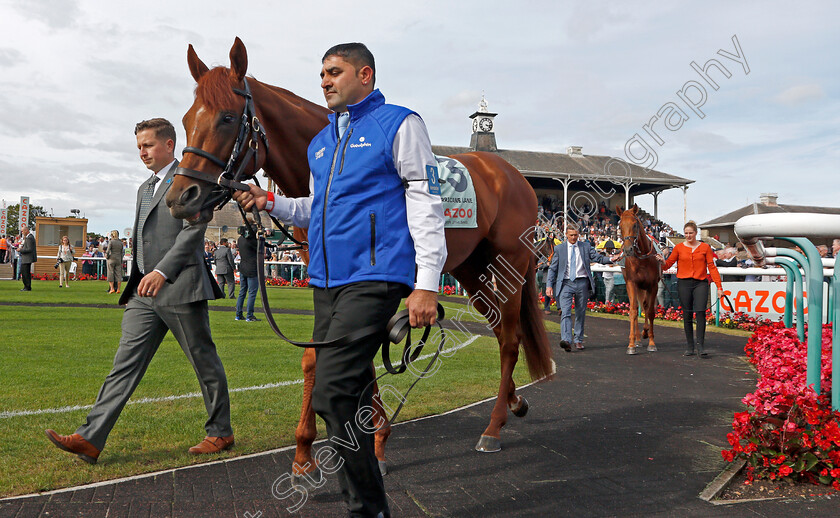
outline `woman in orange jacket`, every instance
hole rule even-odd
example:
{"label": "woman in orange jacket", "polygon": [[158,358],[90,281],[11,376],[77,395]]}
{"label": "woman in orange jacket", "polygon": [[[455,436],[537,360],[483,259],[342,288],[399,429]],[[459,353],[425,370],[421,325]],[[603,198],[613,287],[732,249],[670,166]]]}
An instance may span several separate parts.
{"label": "woman in orange jacket", "polygon": [[[678,294],[683,311],[684,327],[687,344],[685,356],[695,355],[695,347],[698,355],[703,358],[709,357],[704,348],[706,307],[709,295],[709,274],[717,287],[719,296],[723,293],[720,276],[715,264],[716,256],[709,245],[697,240],[697,225],[692,221],[688,221],[684,228],[685,241],[676,245],[668,258],[661,267],[665,271],[677,262]],[[693,331],[693,321],[696,321],[696,342]]]}

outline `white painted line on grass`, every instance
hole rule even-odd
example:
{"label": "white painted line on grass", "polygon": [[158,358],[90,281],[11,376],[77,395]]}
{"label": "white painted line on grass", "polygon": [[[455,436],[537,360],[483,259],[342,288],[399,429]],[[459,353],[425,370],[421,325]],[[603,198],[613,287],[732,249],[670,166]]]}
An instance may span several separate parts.
{"label": "white painted line on grass", "polygon": [[[220,464],[230,463],[292,450],[296,448],[296,444],[285,447],[213,461],[163,470],[77,486],[42,492],[3,498],[0,498],[0,502],[40,497],[117,484],[130,481],[155,477],[178,471],[183,471]],[[393,424],[392,428],[397,427],[419,421],[431,419],[447,415],[479,405],[483,403],[495,400],[497,396],[492,396],[485,399],[459,407],[443,413],[418,418]],[[518,387],[518,390],[527,388],[541,381],[540,379]],[[479,336],[475,335],[469,342],[462,344],[453,350],[465,347]],[[313,446],[327,442],[329,438],[313,441]],[[556,364],[552,359],[552,374],[556,374]],[[431,354],[423,358],[431,357]]]}
{"label": "white painted line on grass", "polygon": [[[93,405],[76,405],[62,407],[31,410],[18,410],[0,411],[0,419],[5,419],[25,416],[67,413],[82,410],[89,410],[93,408]],[[126,405],[154,403],[173,401],[184,399],[201,398],[202,394],[198,392],[162,397],[148,397],[135,400],[130,400]],[[234,393],[270,389],[301,384],[303,383],[303,379],[284,381],[253,386],[230,389],[229,392]],[[474,335],[468,340],[442,352],[451,353],[461,349],[473,343],[481,335]],[[431,353],[417,358],[418,361],[430,358],[435,354]],[[382,369],[383,365],[379,365],[375,368]]]}

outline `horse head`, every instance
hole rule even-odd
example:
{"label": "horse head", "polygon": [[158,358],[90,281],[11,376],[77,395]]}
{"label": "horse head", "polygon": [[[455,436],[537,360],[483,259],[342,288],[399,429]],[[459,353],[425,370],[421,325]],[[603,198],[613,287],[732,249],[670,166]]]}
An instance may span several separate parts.
{"label": "horse head", "polygon": [[641,225],[637,215],[639,210],[638,206],[635,203],[631,209],[624,210],[619,206],[616,207],[616,212],[619,217],[619,228],[622,241],[621,249],[627,257],[634,257],[638,249],[638,241],[641,237],[642,231]]}
{"label": "horse head", "polygon": [[230,184],[230,180],[239,180],[232,171],[243,173],[248,178],[261,167],[266,157],[266,150],[260,148],[264,143],[257,136],[261,131],[256,110],[249,114],[247,109],[253,105],[245,76],[248,64],[247,53],[243,42],[237,37],[230,51],[230,68],[220,66],[209,69],[198,57],[192,45],[188,47],[187,59],[190,71],[197,84],[194,102],[182,119],[187,137],[187,146],[165,201],[173,217],[185,219],[191,224],[208,222],[212,219],[214,205],[225,199],[226,191],[220,185]]}

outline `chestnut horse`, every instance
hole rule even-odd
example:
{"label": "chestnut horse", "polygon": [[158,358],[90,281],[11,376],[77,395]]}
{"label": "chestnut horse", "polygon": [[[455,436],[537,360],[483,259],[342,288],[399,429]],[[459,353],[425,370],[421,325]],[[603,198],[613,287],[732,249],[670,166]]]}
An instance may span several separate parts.
{"label": "chestnut horse", "polygon": [[[521,343],[531,377],[537,379],[549,376],[553,369],[549,344],[538,302],[535,280],[535,257],[529,246],[532,242],[537,210],[536,194],[519,171],[495,154],[476,152],[453,156],[472,173],[478,204],[478,229],[446,229],[447,260],[443,271],[452,273],[472,296],[474,307],[489,320],[500,346],[501,378],[497,398],[490,421],[476,447],[480,452],[501,450],[500,431],[506,422],[508,409],[522,417],[527,410],[527,401],[516,394],[512,375]],[[287,90],[260,82],[246,75],[248,62],[244,44],[237,37],[230,51],[231,66],[208,69],[189,45],[187,56],[190,71],[197,84],[194,103],[183,118],[188,148],[180,165],[183,169],[219,175],[224,161],[214,157],[227,157],[233,151],[241,115],[246,113],[246,100],[250,96],[257,124],[247,123],[264,131],[266,147],[253,134],[248,148],[257,148],[257,152],[244,158],[246,172],[262,168],[287,197],[308,197],[310,175],[307,157],[308,143],[328,122],[327,109],[299,97]],[[213,213],[204,202],[217,186],[212,183],[177,174],[166,199],[172,215],[192,223],[210,221]],[[311,392],[314,384],[315,350],[309,347],[303,354],[304,390],[300,421],[296,430],[295,473],[307,473],[316,469],[311,454],[311,446],[316,436],[315,417],[311,404]],[[494,292],[490,272],[514,271],[520,277],[519,282],[498,284],[513,287],[505,294]],[[376,434],[376,453],[384,472],[384,448],[390,429],[389,425]],[[298,236],[306,239],[302,229],[294,229]]]}
{"label": "chestnut horse", "polygon": [[[655,256],[656,252],[650,238],[645,231],[638,214],[639,208],[635,204],[631,209],[622,211],[621,207],[617,207],[616,212],[620,218],[619,225],[622,238],[622,249],[625,259],[625,265],[622,271],[625,279],[629,303],[630,333],[627,354],[637,354],[636,348],[641,346],[641,338],[649,338],[647,350],[654,353],[657,349],[655,345],[653,325],[656,312],[656,299],[661,272],[661,265]],[[644,330],[640,333],[638,323],[638,309],[641,305],[645,316]]]}

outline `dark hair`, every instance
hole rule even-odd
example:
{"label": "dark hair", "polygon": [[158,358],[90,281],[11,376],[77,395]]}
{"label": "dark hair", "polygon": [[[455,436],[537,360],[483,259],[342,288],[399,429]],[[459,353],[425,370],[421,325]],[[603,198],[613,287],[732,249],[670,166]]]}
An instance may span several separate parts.
{"label": "dark hair", "polygon": [[375,84],[376,77],[375,76],[376,71],[374,57],[368,48],[362,43],[358,43],[354,42],[335,45],[328,50],[326,52],[322,58],[322,64],[329,56],[337,56],[352,64],[357,72],[365,66],[369,66],[372,70],[372,84]]}
{"label": "dark hair", "polygon": [[175,144],[176,140],[176,135],[174,127],[169,121],[163,118],[153,118],[136,124],[134,133],[136,135],[141,131],[149,129],[155,130],[155,136],[160,139],[166,140],[171,139]]}
{"label": "dark hair", "polygon": [[220,245],[226,244],[228,242],[227,238],[221,238],[219,242]]}

